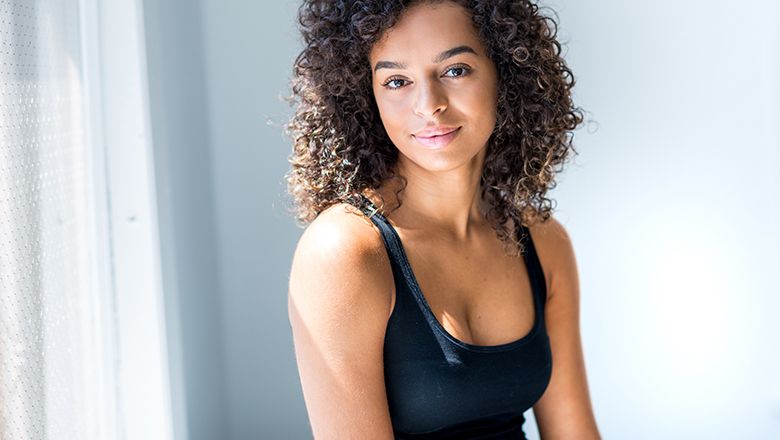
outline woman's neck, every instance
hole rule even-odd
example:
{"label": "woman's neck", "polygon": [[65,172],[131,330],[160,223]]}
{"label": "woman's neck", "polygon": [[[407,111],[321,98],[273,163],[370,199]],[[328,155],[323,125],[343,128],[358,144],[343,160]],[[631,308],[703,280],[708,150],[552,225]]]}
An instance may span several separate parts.
{"label": "woman's neck", "polygon": [[[480,182],[483,161],[481,157],[457,169],[444,172],[431,172],[420,167],[401,155],[397,167],[397,173],[406,179],[407,185],[399,195],[402,202],[401,206],[389,214],[390,219],[397,225],[404,228],[423,230],[433,229],[461,238],[467,238],[474,226],[482,227],[486,225],[482,203]],[[390,202],[395,200],[397,185],[389,185],[388,189],[383,189],[384,200]]]}

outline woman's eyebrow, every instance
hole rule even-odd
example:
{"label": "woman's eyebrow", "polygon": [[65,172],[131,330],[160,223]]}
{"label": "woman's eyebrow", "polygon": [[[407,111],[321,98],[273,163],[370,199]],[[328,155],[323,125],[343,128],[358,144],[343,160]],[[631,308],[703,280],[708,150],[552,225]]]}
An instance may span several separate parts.
{"label": "woman's eyebrow", "polygon": [[[434,58],[433,63],[439,63],[447,59],[462,53],[469,53],[477,55],[476,51],[469,46],[463,45],[445,51],[441,53]],[[403,70],[407,68],[406,64],[390,61],[380,61],[375,64],[374,72],[375,72],[383,68]]]}
{"label": "woman's eyebrow", "polygon": [[462,53],[471,53],[477,56],[477,52],[469,46],[463,45],[448,50],[443,52],[433,59],[433,63],[439,63],[447,59]]}
{"label": "woman's eyebrow", "polygon": [[382,68],[394,69],[398,69],[400,70],[408,68],[406,64],[389,61],[379,61],[375,66],[374,70],[375,72]]}

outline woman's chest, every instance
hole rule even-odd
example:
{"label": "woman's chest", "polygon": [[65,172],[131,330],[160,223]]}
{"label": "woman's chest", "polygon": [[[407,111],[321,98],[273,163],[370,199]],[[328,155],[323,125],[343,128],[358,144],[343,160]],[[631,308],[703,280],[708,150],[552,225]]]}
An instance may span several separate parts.
{"label": "woman's chest", "polygon": [[474,246],[470,248],[450,248],[423,243],[406,245],[408,259],[416,281],[429,307],[440,324],[453,337],[470,344],[481,345],[498,345],[517,340],[529,333],[534,323],[534,311],[535,303],[528,272],[523,258],[507,256],[501,247]]}
{"label": "woman's chest", "polygon": [[469,344],[454,338],[434,321],[432,316],[410,289],[401,288],[397,293],[396,307],[387,326],[384,350],[385,383],[393,426],[397,431],[409,434],[436,433],[444,438],[448,435],[463,434],[469,431],[479,432],[521,429],[523,413],[542,396],[549,381],[552,368],[552,358],[543,318],[533,326],[530,333],[519,339],[502,345],[480,346]]}

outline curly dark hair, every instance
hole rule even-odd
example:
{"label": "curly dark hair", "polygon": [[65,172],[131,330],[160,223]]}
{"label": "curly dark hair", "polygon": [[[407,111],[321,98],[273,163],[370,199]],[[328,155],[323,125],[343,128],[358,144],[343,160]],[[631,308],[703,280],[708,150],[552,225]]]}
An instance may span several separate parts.
{"label": "curly dark hair", "polygon": [[286,127],[294,145],[288,182],[298,220],[306,224],[331,205],[341,202],[362,207],[362,194],[369,190],[378,190],[391,179],[402,177],[394,174],[399,152],[385,132],[373,94],[369,55],[372,48],[409,8],[420,4],[453,1],[469,10],[481,42],[498,72],[497,124],[489,140],[481,180],[482,196],[489,207],[486,217],[508,249],[520,250],[520,228],[539,218],[545,220],[550,217],[553,206],[546,193],[556,185],[554,179],[572,150],[572,132],[583,120],[581,110],[573,105],[571,94],[575,79],[561,56],[561,44],[556,40],[557,26],[552,18],[542,15],[537,5],[528,0],[305,0],[298,13],[305,47],[295,61],[291,100],[297,105],[297,111]]}

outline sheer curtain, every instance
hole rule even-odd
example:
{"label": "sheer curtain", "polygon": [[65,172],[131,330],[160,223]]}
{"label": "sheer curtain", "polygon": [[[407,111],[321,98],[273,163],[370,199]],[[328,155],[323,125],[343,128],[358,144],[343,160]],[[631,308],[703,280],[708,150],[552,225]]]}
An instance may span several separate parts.
{"label": "sheer curtain", "polygon": [[100,317],[109,309],[109,296],[101,295],[98,251],[92,154],[89,145],[85,85],[83,81],[79,0],[36,1],[17,0],[0,2],[0,100],[0,306],[0,439],[95,439],[111,437],[111,390],[112,354],[108,337],[113,333]]}
{"label": "sheer curtain", "polygon": [[60,0],[0,0],[0,439],[90,439],[172,439],[164,320],[162,310],[154,199],[148,189],[154,187],[153,164],[146,159],[152,146],[141,133],[149,130],[144,104],[142,21],[137,19],[142,1]]}

